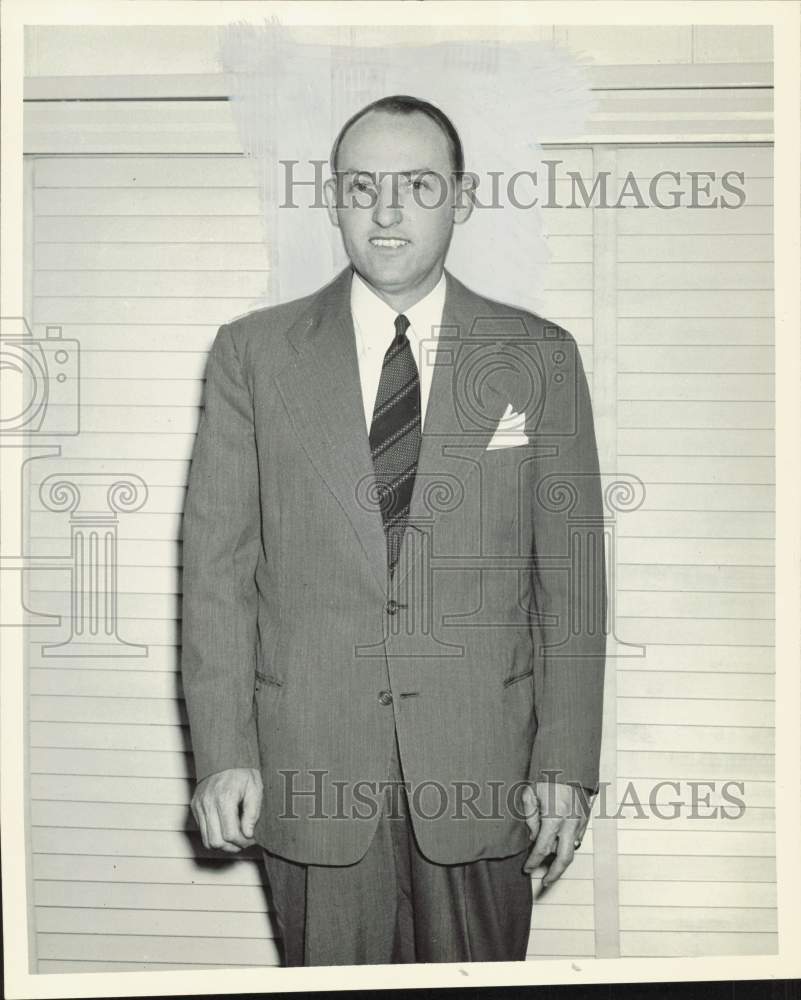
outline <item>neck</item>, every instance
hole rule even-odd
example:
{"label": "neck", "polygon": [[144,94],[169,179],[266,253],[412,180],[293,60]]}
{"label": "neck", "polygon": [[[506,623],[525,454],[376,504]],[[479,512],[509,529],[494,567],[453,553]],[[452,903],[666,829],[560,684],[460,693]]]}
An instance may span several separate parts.
{"label": "neck", "polygon": [[441,266],[429,274],[422,282],[412,288],[403,290],[383,289],[375,285],[364,275],[359,272],[360,277],[380,299],[398,313],[403,313],[420,301],[436,287],[443,273],[443,267]]}

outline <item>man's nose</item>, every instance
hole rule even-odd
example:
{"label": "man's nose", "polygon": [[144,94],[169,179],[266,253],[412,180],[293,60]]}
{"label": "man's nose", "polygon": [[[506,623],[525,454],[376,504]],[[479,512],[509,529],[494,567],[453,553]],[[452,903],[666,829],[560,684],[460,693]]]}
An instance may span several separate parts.
{"label": "man's nose", "polygon": [[377,190],[377,198],[372,217],[374,223],[382,228],[387,228],[398,224],[403,218],[400,196],[396,186],[391,183],[391,178],[386,178]]}

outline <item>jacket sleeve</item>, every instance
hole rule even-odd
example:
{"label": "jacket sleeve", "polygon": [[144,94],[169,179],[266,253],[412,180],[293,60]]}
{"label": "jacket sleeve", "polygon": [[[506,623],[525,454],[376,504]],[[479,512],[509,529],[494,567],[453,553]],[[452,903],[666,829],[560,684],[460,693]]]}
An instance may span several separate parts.
{"label": "jacket sleeve", "polygon": [[260,766],[253,701],[257,626],[257,597],[255,574],[260,544],[260,500],[252,401],[229,326],[222,326],[217,334],[208,357],[202,409],[189,473],[183,523],[182,676],[198,782],[208,775],[231,768]]}
{"label": "jacket sleeve", "polygon": [[606,585],[602,494],[597,449],[588,384],[577,346],[568,333],[565,342],[575,359],[574,394],[563,392],[564,383],[551,372],[546,392],[552,396],[546,407],[550,412],[545,433],[534,438],[545,447],[536,461],[537,472],[532,501],[534,508],[533,596],[538,620],[533,623],[532,634],[540,655],[535,655],[535,708],[538,724],[529,771],[530,781],[556,781],[596,791],[598,787],[606,641]]}

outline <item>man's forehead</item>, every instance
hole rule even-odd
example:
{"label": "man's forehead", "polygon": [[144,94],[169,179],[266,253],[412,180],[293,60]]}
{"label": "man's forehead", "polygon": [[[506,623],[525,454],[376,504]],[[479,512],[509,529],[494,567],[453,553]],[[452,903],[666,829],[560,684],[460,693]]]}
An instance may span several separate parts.
{"label": "man's forehead", "polygon": [[[343,137],[340,146],[340,153],[346,158],[350,152],[362,154],[369,152],[398,155],[407,153],[402,159],[409,163],[408,154],[412,151],[426,151],[425,161],[433,161],[450,154],[448,140],[439,126],[427,116],[418,112],[407,114],[390,114],[383,112],[370,112],[350,127]],[[397,161],[391,169],[403,169]]]}

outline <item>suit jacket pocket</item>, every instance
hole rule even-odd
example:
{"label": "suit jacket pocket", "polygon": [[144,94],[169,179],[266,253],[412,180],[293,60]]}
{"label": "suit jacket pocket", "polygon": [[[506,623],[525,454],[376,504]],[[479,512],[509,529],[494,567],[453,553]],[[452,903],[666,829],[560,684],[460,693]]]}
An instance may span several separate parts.
{"label": "suit jacket pocket", "polygon": [[263,721],[275,705],[282,691],[283,682],[277,678],[260,670],[256,670],[255,674],[254,691],[259,717]]}
{"label": "suit jacket pocket", "polygon": [[533,677],[534,671],[532,667],[524,672],[516,674],[506,678],[503,682],[504,689],[523,681],[529,678]]}

